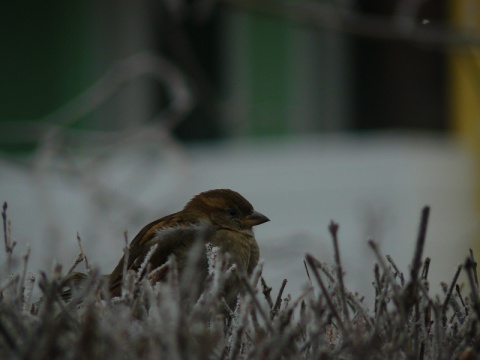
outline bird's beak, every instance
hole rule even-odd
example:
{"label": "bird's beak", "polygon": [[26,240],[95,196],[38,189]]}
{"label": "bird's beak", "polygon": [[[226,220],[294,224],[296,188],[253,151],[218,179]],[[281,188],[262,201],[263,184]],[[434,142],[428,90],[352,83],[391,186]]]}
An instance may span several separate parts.
{"label": "bird's beak", "polygon": [[245,217],[243,223],[249,227],[251,227],[270,221],[270,219],[264,215],[256,211],[253,212],[253,213]]}

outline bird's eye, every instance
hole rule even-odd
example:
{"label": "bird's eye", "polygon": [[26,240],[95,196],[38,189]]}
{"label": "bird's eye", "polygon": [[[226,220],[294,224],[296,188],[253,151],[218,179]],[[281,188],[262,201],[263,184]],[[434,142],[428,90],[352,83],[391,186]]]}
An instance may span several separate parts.
{"label": "bird's eye", "polygon": [[229,208],[231,209],[227,209],[228,214],[233,217],[235,217],[239,215],[239,214],[238,210],[234,208]]}

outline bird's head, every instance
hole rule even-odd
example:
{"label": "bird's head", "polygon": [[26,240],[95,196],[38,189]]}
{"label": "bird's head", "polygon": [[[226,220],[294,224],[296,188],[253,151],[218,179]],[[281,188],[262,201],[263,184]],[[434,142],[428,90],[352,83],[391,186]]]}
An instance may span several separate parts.
{"label": "bird's head", "polygon": [[216,189],[201,193],[190,200],[184,208],[184,211],[201,214],[209,220],[214,226],[240,232],[251,232],[252,227],[269,221],[266,216],[254,210],[253,206],[241,195],[234,191],[227,189]]}

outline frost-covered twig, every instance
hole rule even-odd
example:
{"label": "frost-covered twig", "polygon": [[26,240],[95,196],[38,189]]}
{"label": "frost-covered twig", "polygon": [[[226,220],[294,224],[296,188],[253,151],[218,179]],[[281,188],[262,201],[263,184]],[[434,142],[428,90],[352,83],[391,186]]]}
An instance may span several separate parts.
{"label": "frost-covered twig", "polygon": [[442,306],[442,320],[443,326],[446,326],[447,313],[448,305],[452,305],[450,301],[454,289],[456,284],[457,284],[458,278],[463,267],[461,264],[457,266],[457,270],[455,273],[454,277],[448,290],[446,293],[446,296]]}
{"label": "frost-covered twig", "polygon": [[147,270],[147,266],[149,263],[151,258],[157,249],[158,245],[159,244],[155,244],[150,247],[141,264],[136,272],[136,281],[137,283],[142,279],[145,274]]}
{"label": "frost-covered twig", "polygon": [[308,254],[306,256],[306,260],[313,272],[316,280],[320,287],[321,288],[323,297],[325,298],[332,315],[337,321],[336,325],[340,328],[341,332],[346,335],[347,334],[347,330],[343,322],[342,318],[338,312],[330,295],[318,271],[316,265],[317,261],[312,255]]}
{"label": "frost-covered twig", "polygon": [[271,317],[272,319],[277,315],[279,311],[281,306],[283,293],[285,289],[287,283],[287,279],[284,279],[282,282],[281,286],[276,299],[275,303],[271,308]]}
{"label": "frost-covered twig", "polygon": [[2,212],[3,227],[5,251],[7,256],[7,272],[11,271],[13,252],[16,245],[16,242],[12,240],[11,231],[11,227],[10,222],[7,218],[7,206],[8,208],[7,202],[4,202]]}
{"label": "frost-covered twig", "polygon": [[347,302],[345,294],[344,277],[339,248],[338,243],[338,239],[337,235],[339,226],[332,221],[329,226],[329,230],[332,237],[334,247],[334,251],[335,261],[337,273],[337,281],[340,299],[342,306],[343,311],[343,315],[347,323],[350,321],[349,310],[348,312]]}
{"label": "frost-covered twig", "polygon": [[[85,262],[85,266],[87,270],[87,272],[90,271],[90,266],[88,260],[88,259],[84,250],[81,238],[78,232],[77,233],[77,241],[80,251],[81,260],[80,257],[76,260],[82,261],[83,259]],[[73,265],[75,267],[79,264],[77,263]]]}

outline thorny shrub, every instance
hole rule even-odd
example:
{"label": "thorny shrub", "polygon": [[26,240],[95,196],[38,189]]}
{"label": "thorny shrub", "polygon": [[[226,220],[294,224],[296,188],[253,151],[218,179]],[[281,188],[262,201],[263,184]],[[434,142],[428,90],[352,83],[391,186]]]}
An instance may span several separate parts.
{"label": "thorny shrub", "polygon": [[[59,265],[49,274],[42,272],[36,277],[27,271],[28,254],[21,258],[22,265],[16,266],[13,243],[5,203],[2,211],[6,262],[0,275],[0,359],[280,359],[474,359],[479,351],[479,331],[480,307],[476,266],[472,251],[463,265],[459,265],[449,286],[444,285],[444,296],[430,296],[427,278],[430,260],[422,258],[430,208],[423,208],[418,238],[407,280],[390,256],[381,256],[374,241],[368,242],[377,259],[374,269],[373,285],[375,293],[374,311],[367,310],[362,297],[347,290],[344,286],[342,266],[337,237],[338,225],[332,222],[329,228],[333,240],[335,261],[330,267],[307,254],[304,261],[310,288],[296,300],[284,295],[285,279],[277,296],[272,297],[271,289],[261,276],[262,264],[258,266],[252,278],[238,272],[245,290],[238,298],[236,309],[230,309],[221,298],[221,290],[226,278],[236,269],[228,268],[224,259],[212,248],[208,287],[202,294],[194,271],[185,270],[180,277],[171,259],[167,282],[153,286],[149,280],[156,275],[142,268],[149,275],[144,277],[131,273],[125,275],[121,297],[110,299],[107,294],[105,277],[89,266],[81,246],[81,254],[70,270],[63,274]],[[462,269],[468,274],[468,284],[462,289],[456,282]],[[84,260],[89,274],[84,276],[74,272],[76,265]],[[37,282],[41,292],[41,298],[34,302],[31,291]],[[194,253],[190,262],[196,262]]]}

